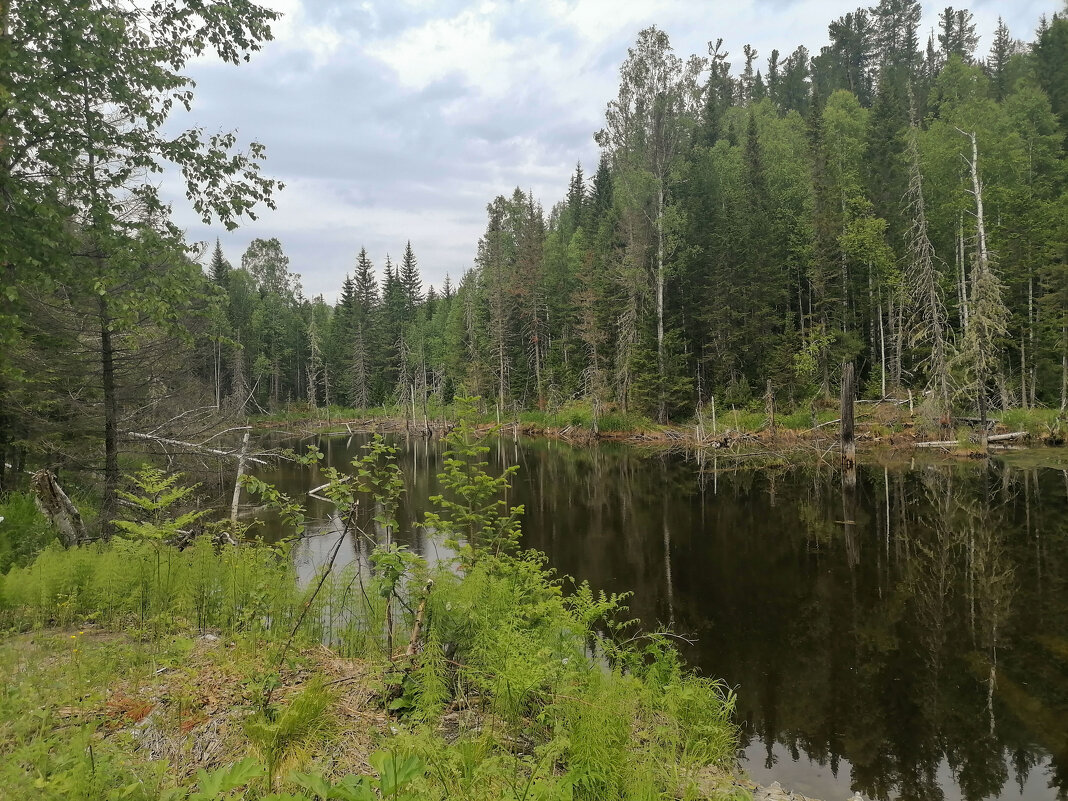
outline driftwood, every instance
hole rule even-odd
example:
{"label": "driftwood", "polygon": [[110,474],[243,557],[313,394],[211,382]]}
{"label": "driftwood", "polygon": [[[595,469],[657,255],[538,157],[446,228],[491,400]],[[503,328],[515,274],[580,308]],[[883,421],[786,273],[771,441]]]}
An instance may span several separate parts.
{"label": "driftwood", "polygon": [[[1011,441],[1028,437],[1028,432],[1024,431],[993,435],[988,436],[987,441],[991,443]],[[945,440],[943,441],[934,441],[915,443],[915,447],[934,448],[943,448],[956,447],[960,444],[958,440]]]}
{"label": "driftwood", "polygon": [[48,470],[41,470],[33,474],[32,484],[36,506],[59,532],[65,547],[77,546],[88,541],[89,539],[80,513],[60,486],[54,474]]}

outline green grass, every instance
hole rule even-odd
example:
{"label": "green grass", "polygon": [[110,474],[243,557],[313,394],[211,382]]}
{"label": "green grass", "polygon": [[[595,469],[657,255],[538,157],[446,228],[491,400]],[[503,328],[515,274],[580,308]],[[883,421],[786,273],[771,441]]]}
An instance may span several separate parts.
{"label": "green grass", "polygon": [[[562,429],[568,426],[593,429],[593,408],[587,403],[573,403],[555,411],[527,411],[519,413],[518,420],[521,424],[530,425],[548,429]],[[618,411],[601,412],[598,421],[599,430],[603,432],[633,432],[654,430],[659,427],[650,419],[640,415]]]}
{"label": "green grass", "polygon": [[993,417],[1010,431],[1025,431],[1034,436],[1045,436],[1064,414],[1057,409],[1050,409],[1036,408],[1034,409],[1011,409]]}
{"label": "green grass", "polygon": [[44,547],[56,540],[56,532],[50,528],[36,507],[32,495],[28,492],[10,492],[0,498],[0,574],[5,574],[12,566],[28,564]]}
{"label": "green grass", "polygon": [[[327,621],[348,629],[348,650],[366,664],[360,715],[385,722],[363,745],[399,755],[421,768],[411,780],[412,799],[509,798],[520,787],[537,787],[539,799],[645,798],[679,794],[697,797],[696,778],[706,765],[731,766],[736,745],[732,696],[720,683],[688,673],[668,640],[655,636],[633,638],[618,599],[594,593],[586,586],[566,597],[539,555],[480,558],[462,576],[442,567],[427,602],[430,635],[420,656],[391,661],[381,642],[384,619],[353,588],[354,573],[339,573],[282,663],[277,662],[296,611],[306,598],[285,558],[263,545],[215,550],[203,542],[184,552],[118,542],[69,551],[47,548],[30,567],[10,571],[0,588],[6,626],[36,630],[0,639],[0,680],[5,688],[0,713],[0,777],[23,797],[195,798],[193,769],[218,770],[247,757],[252,761],[244,798],[266,798],[271,791],[296,792],[299,771],[332,783],[367,764],[368,751],[352,753],[346,728],[334,720],[344,689],[315,679],[307,654],[332,659],[314,644],[336,633]],[[154,762],[131,735],[132,723],[100,745],[95,739],[108,723],[108,701],[134,689],[166,711],[168,750]],[[214,711],[236,706],[221,755],[202,766],[191,762]],[[189,658],[192,638],[204,624],[224,634],[218,662],[206,667]],[[205,682],[218,680],[221,672],[237,690],[204,712]],[[468,711],[459,730],[444,738],[440,725],[450,707]],[[261,706],[265,687],[280,686],[270,707]],[[516,760],[515,742],[530,742],[530,753]],[[589,653],[592,641],[601,641],[596,661]],[[400,622],[407,633],[413,620],[405,614]]]}

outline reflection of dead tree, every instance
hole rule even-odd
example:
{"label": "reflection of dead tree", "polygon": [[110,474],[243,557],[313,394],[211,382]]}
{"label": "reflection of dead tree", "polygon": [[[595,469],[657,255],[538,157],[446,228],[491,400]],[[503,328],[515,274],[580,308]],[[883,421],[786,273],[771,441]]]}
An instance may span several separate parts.
{"label": "reflection of dead tree", "polygon": [[927,471],[923,475],[925,489],[932,512],[926,527],[932,534],[927,541],[917,534],[904,536],[910,546],[911,556],[906,561],[906,587],[914,600],[920,636],[925,648],[925,658],[930,669],[931,682],[935,697],[934,707],[937,713],[937,689],[940,679],[947,636],[946,631],[954,589],[961,579],[960,563],[966,540],[955,524],[957,504],[952,473],[947,471]]}

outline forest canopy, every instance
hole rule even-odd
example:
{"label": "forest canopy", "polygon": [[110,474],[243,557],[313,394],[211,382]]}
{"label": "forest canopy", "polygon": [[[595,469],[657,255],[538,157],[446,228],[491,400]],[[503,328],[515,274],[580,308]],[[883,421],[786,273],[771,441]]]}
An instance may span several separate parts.
{"label": "forest canopy", "polygon": [[1068,121],[1068,10],[1040,20],[1028,42],[1000,23],[985,54],[970,11],[947,7],[927,42],[921,40],[919,2],[886,0],[830,21],[822,48],[731,52],[722,38],[697,55],[676,54],[665,30],[641,30],[620,68],[618,96],[607,101],[596,168],[575,167],[565,196],[548,208],[523,189],[491,199],[472,269],[438,287],[424,285],[412,240],[391,257],[359,251],[334,303],[305,296],[279,238],[255,239],[236,266],[220,250],[185,243],[148,178],[167,163],[179,165],[198,213],[229,226],[266,204],[280,187],[258,171],[264,150],[254,142],[242,151],[234,134],[162,133],[169,111],[192,102],[187,60],[208,51],[236,64],[268,41],[274,13],[248,2],[155,4],[87,1],[6,4],[0,59],[0,186],[5,224],[0,232],[0,409],[0,450],[10,456],[30,450],[47,462],[101,470],[113,487],[127,436],[199,406],[238,416],[299,403],[309,408],[444,405],[457,395],[480,395],[504,413],[580,404],[681,422],[714,398],[722,407],[755,405],[769,391],[783,407],[807,409],[834,397],[843,363],[854,362],[864,393],[871,398],[914,396],[934,420],[973,409],[1068,405],[1068,196],[1065,192]]}

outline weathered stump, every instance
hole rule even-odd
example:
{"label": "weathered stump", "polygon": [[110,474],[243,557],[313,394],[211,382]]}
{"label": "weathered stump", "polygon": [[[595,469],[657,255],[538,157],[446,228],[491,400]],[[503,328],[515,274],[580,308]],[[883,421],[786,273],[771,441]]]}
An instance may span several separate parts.
{"label": "weathered stump", "polygon": [[46,469],[35,473],[32,478],[32,486],[37,507],[59,532],[65,547],[72,547],[85,543],[89,539],[80,513],[60,486],[54,474]]}

